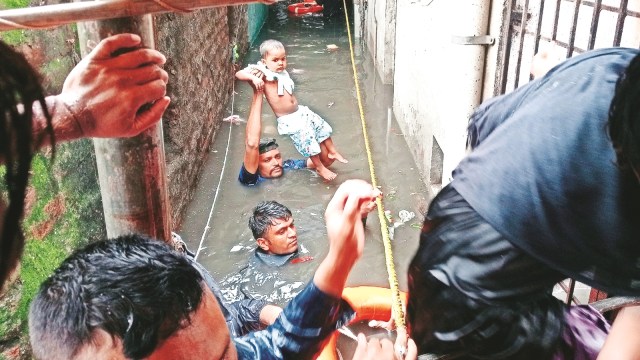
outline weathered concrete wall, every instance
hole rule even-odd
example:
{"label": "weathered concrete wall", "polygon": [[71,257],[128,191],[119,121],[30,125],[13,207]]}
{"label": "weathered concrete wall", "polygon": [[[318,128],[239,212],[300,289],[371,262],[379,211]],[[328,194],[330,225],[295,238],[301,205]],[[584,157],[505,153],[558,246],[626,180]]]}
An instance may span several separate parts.
{"label": "weathered concrete wall", "polygon": [[397,12],[395,72],[394,83],[394,113],[412,150],[414,158],[424,177],[426,183],[434,193],[443,185],[449,182],[451,172],[465,154],[466,130],[469,115],[480,102],[482,78],[484,68],[485,48],[480,45],[457,45],[451,40],[455,36],[477,36],[486,34],[490,0],[454,0],[442,1],[398,2]]}
{"label": "weathered concrete wall", "polygon": [[[391,84],[393,81],[395,63],[394,63],[396,48],[396,0],[370,0],[364,2],[365,6],[358,5],[362,10],[362,15],[365,19],[365,38],[367,42],[367,46],[374,60],[374,64],[384,84]],[[356,26],[360,22],[355,22]]]}
{"label": "weathered concrete wall", "polygon": [[232,61],[232,46],[236,42],[240,49],[247,49],[247,10],[245,6],[230,8],[225,7],[198,11],[187,15],[167,14],[156,17],[156,40],[158,50],[166,54],[168,59],[165,67],[170,75],[168,94],[173,101],[164,116],[164,132],[171,211],[174,226],[179,225],[182,219],[183,210],[190,201],[213,138],[223,118],[234,80]]}
{"label": "weathered concrete wall", "polygon": [[250,45],[254,42],[263,26],[268,14],[268,7],[263,4],[249,4],[247,7],[248,29],[248,41]]}

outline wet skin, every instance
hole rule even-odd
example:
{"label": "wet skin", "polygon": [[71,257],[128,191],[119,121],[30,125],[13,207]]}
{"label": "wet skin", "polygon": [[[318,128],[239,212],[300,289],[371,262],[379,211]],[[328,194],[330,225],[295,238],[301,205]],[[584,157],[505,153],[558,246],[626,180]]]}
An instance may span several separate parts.
{"label": "wet skin", "polygon": [[259,175],[265,178],[276,178],[282,176],[283,172],[283,167],[282,169],[283,162],[281,154],[278,149],[274,149],[259,155],[258,171]]}

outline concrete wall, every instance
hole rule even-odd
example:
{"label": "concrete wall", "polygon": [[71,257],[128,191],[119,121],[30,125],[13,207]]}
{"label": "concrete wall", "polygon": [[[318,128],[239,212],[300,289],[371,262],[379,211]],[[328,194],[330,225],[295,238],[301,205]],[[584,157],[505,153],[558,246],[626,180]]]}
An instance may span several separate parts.
{"label": "concrete wall", "polygon": [[268,7],[263,4],[250,4],[247,6],[248,30],[248,40],[249,44],[253,44],[266,20],[268,13]]}
{"label": "concrete wall", "polygon": [[173,99],[163,118],[168,180],[172,219],[175,227],[181,222],[184,209],[190,201],[213,138],[222,120],[226,115],[226,107],[234,80],[231,53],[233,44],[238,44],[241,49],[247,47],[247,6],[230,8],[224,7],[197,11],[188,15],[167,14],[156,17],[156,38],[158,50],[166,54],[168,59],[165,68],[169,73],[168,95]]}
{"label": "concrete wall", "polygon": [[469,115],[480,102],[484,69],[485,49],[483,45],[457,45],[452,42],[453,36],[477,36],[486,34],[490,6],[488,0],[451,0],[447,1],[425,1],[415,2],[399,1],[397,6],[395,71],[394,82],[394,113],[412,150],[412,154],[428,185],[435,194],[443,185],[449,182],[451,172],[465,154],[466,130]]}
{"label": "concrete wall", "polygon": [[366,31],[365,30],[367,46],[374,61],[374,64],[384,84],[391,84],[393,80],[396,46],[395,48],[396,26],[396,0],[368,0],[370,1],[357,2],[358,8],[362,9],[362,13],[358,16],[358,22],[355,22],[357,28],[359,21],[359,17],[364,16]]}

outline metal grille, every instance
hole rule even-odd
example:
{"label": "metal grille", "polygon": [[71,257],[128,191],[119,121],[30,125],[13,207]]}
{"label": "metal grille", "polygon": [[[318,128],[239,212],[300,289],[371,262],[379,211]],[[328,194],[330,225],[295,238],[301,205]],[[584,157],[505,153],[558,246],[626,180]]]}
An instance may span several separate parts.
{"label": "metal grille", "polygon": [[500,67],[496,95],[510,91],[529,81],[531,62],[535,54],[543,49],[559,60],[596,48],[616,46],[640,48],[640,0],[597,0],[593,1],[571,0],[510,0],[505,21],[509,23],[507,39],[503,44],[503,63]]}

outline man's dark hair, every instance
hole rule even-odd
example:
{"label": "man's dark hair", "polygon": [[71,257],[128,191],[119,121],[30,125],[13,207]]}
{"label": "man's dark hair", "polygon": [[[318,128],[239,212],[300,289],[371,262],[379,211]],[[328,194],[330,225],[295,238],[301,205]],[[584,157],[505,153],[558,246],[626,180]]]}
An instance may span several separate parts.
{"label": "man's dark hair", "polygon": [[174,251],[165,243],[138,235],[129,235],[110,240],[99,241],[73,253],[42,285],[31,305],[29,316],[29,335],[36,358],[57,359],[72,359],[84,345],[91,344],[94,329],[102,329],[113,337],[122,340],[124,355],[128,358],[139,359],[150,355],[162,341],[190,323],[190,314],[198,308],[203,296],[202,277],[183,255]]}
{"label": "man's dark hair", "polygon": [[[24,208],[24,201],[31,163],[34,152],[35,145],[43,139],[33,139],[32,118],[33,114],[32,109],[33,104],[38,102],[43,109],[47,122],[47,129],[53,145],[53,130],[51,124],[51,118],[47,111],[43,91],[38,74],[30,65],[24,57],[9,46],[0,41],[0,99],[0,163],[4,162],[6,166],[5,174],[7,207],[4,217],[0,220],[4,226],[0,235],[0,289],[19,258],[24,245],[24,238],[21,230],[20,223]],[[5,198],[5,193],[0,195]]]}
{"label": "man's dark hair", "polygon": [[262,201],[254,208],[253,213],[249,220],[248,224],[255,239],[262,237],[270,226],[274,225],[275,220],[281,219],[286,220],[290,219],[292,215],[291,211],[285,206],[275,201]]}
{"label": "man's dark hair", "polygon": [[610,137],[616,150],[618,166],[624,169],[628,169],[630,165],[636,168],[640,167],[640,55],[636,55],[632,60],[622,76],[621,75],[617,82],[615,94],[610,107],[608,128]]}
{"label": "man's dark hair", "polygon": [[275,138],[260,138],[259,145],[259,154],[262,154],[272,150],[278,148],[278,145]]}

